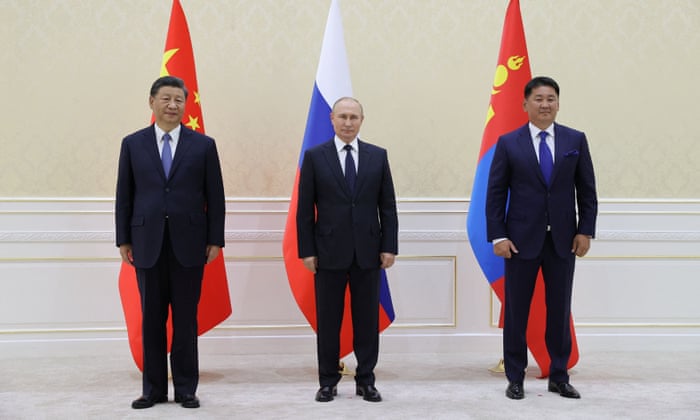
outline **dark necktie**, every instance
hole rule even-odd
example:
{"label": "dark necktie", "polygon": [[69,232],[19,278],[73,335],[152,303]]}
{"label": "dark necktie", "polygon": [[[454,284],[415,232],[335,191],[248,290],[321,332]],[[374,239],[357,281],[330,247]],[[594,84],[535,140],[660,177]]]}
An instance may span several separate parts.
{"label": "dark necktie", "polygon": [[539,149],[540,167],[545,180],[549,186],[552,171],[553,167],[553,163],[552,154],[550,149],[546,142],[547,132],[541,131],[539,134],[540,140]]}
{"label": "dark necktie", "polygon": [[171,136],[167,133],[162,136],[163,141],[163,145],[161,158],[164,171],[167,180],[170,170],[172,163],[172,155],[170,143]]}
{"label": "dark necktie", "polygon": [[352,149],[351,145],[348,144],[343,147],[346,152],[345,165],[345,178],[349,188],[351,192],[354,192],[355,183],[356,179],[356,172],[355,163],[351,153]]}

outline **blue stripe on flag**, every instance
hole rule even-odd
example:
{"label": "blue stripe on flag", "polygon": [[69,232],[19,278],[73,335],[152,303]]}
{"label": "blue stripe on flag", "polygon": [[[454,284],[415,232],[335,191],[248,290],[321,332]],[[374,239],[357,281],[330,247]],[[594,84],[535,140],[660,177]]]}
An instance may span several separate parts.
{"label": "blue stripe on flag", "polygon": [[485,206],[488,178],[491,164],[495,150],[495,146],[493,146],[483,155],[477,166],[467,221],[467,230],[472,249],[479,264],[485,276],[490,284],[504,276],[504,264],[502,258],[497,257],[493,252],[493,248],[491,243],[487,241]]}
{"label": "blue stripe on flag", "polygon": [[309,111],[298,166],[300,168],[302,163],[305,151],[334,137],[334,132],[330,117],[331,107],[324,98],[315,82],[313,89]]}
{"label": "blue stripe on flag", "polygon": [[380,288],[380,304],[384,309],[389,319],[393,322],[395,318],[395,314],[391,297],[388,284],[388,280],[384,269],[381,269]]}

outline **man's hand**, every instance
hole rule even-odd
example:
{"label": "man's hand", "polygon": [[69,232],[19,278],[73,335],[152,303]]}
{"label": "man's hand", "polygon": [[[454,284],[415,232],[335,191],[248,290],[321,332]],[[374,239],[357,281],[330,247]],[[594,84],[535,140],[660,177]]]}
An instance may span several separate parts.
{"label": "man's hand", "polygon": [[133,265],[133,260],[132,245],[130,244],[123,244],[119,246],[119,251],[123,262],[124,262],[130,265]]}
{"label": "man's hand", "polygon": [[581,234],[577,234],[574,238],[571,252],[576,254],[578,257],[582,257],[586,255],[590,247],[590,236]]}
{"label": "man's hand", "polygon": [[509,239],[505,239],[498,242],[493,245],[493,251],[495,255],[508,259],[512,258],[512,254],[516,254],[519,252],[513,243]]}
{"label": "man's hand", "polygon": [[394,264],[395,260],[395,254],[389,253],[380,253],[381,268],[384,269],[390,268]]}
{"label": "man's hand", "polygon": [[207,264],[213,261],[219,254],[221,247],[214,245],[207,245],[206,252],[206,264]]}
{"label": "man's hand", "polygon": [[307,257],[303,258],[303,263],[306,268],[313,273],[316,273],[318,264],[316,256],[310,256],[312,257]]}

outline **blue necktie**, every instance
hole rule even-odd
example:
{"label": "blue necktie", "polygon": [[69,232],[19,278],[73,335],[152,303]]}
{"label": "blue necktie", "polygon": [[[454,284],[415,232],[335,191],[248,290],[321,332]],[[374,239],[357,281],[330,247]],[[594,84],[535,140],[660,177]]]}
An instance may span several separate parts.
{"label": "blue necktie", "polygon": [[164,171],[167,180],[170,170],[172,163],[172,155],[170,143],[171,136],[167,133],[162,136],[163,141],[163,145],[161,158]]}
{"label": "blue necktie", "polygon": [[546,142],[547,132],[541,131],[539,134],[540,139],[539,150],[540,167],[543,175],[547,184],[549,185],[552,171],[553,167],[553,163],[552,154],[550,149]]}
{"label": "blue necktie", "polygon": [[356,172],[355,163],[351,153],[352,149],[351,145],[348,144],[343,147],[346,152],[345,165],[345,178],[351,192],[354,192],[354,188],[356,179]]}

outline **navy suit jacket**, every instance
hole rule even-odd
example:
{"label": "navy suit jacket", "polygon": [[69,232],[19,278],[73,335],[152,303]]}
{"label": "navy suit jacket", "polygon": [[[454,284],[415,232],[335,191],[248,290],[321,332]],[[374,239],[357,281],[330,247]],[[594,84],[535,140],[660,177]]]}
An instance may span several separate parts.
{"label": "navy suit jacket", "polygon": [[571,254],[573,239],[576,234],[594,235],[597,212],[597,199],[593,166],[585,134],[571,128],[555,123],[554,128],[555,154],[553,170],[549,187],[545,182],[539,166],[528,124],[500,137],[496,146],[488,181],[486,202],[487,236],[489,241],[500,238],[509,238],[518,250],[521,258],[528,259],[538,257],[544,243],[548,222],[551,227],[551,234],[557,254],[563,257]]}
{"label": "navy suit jacket", "polygon": [[345,180],[333,139],[306,151],[303,159],[299,181],[297,216],[297,229],[299,257],[317,256],[319,269],[340,270],[350,268],[354,255],[361,269],[377,269],[380,265],[380,252],[398,254],[398,222],[394,189],[386,149],[358,140],[358,168],[355,189],[352,195]]}
{"label": "navy suit jacket", "polygon": [[155,129],[152,125],[123,138],[119,161],[115,211],[116,227],[116,245],[131,244],[136,268],[150,268],[155,264],[160,254],[164,235],[165,221],[167,216],[172,248],[178,261],[185,267],[203,266],[206,261],[206,245],[224,246],[225,198],[220,164],[214,139],[182,126],[169,177],[166,181],[156,141]]}

